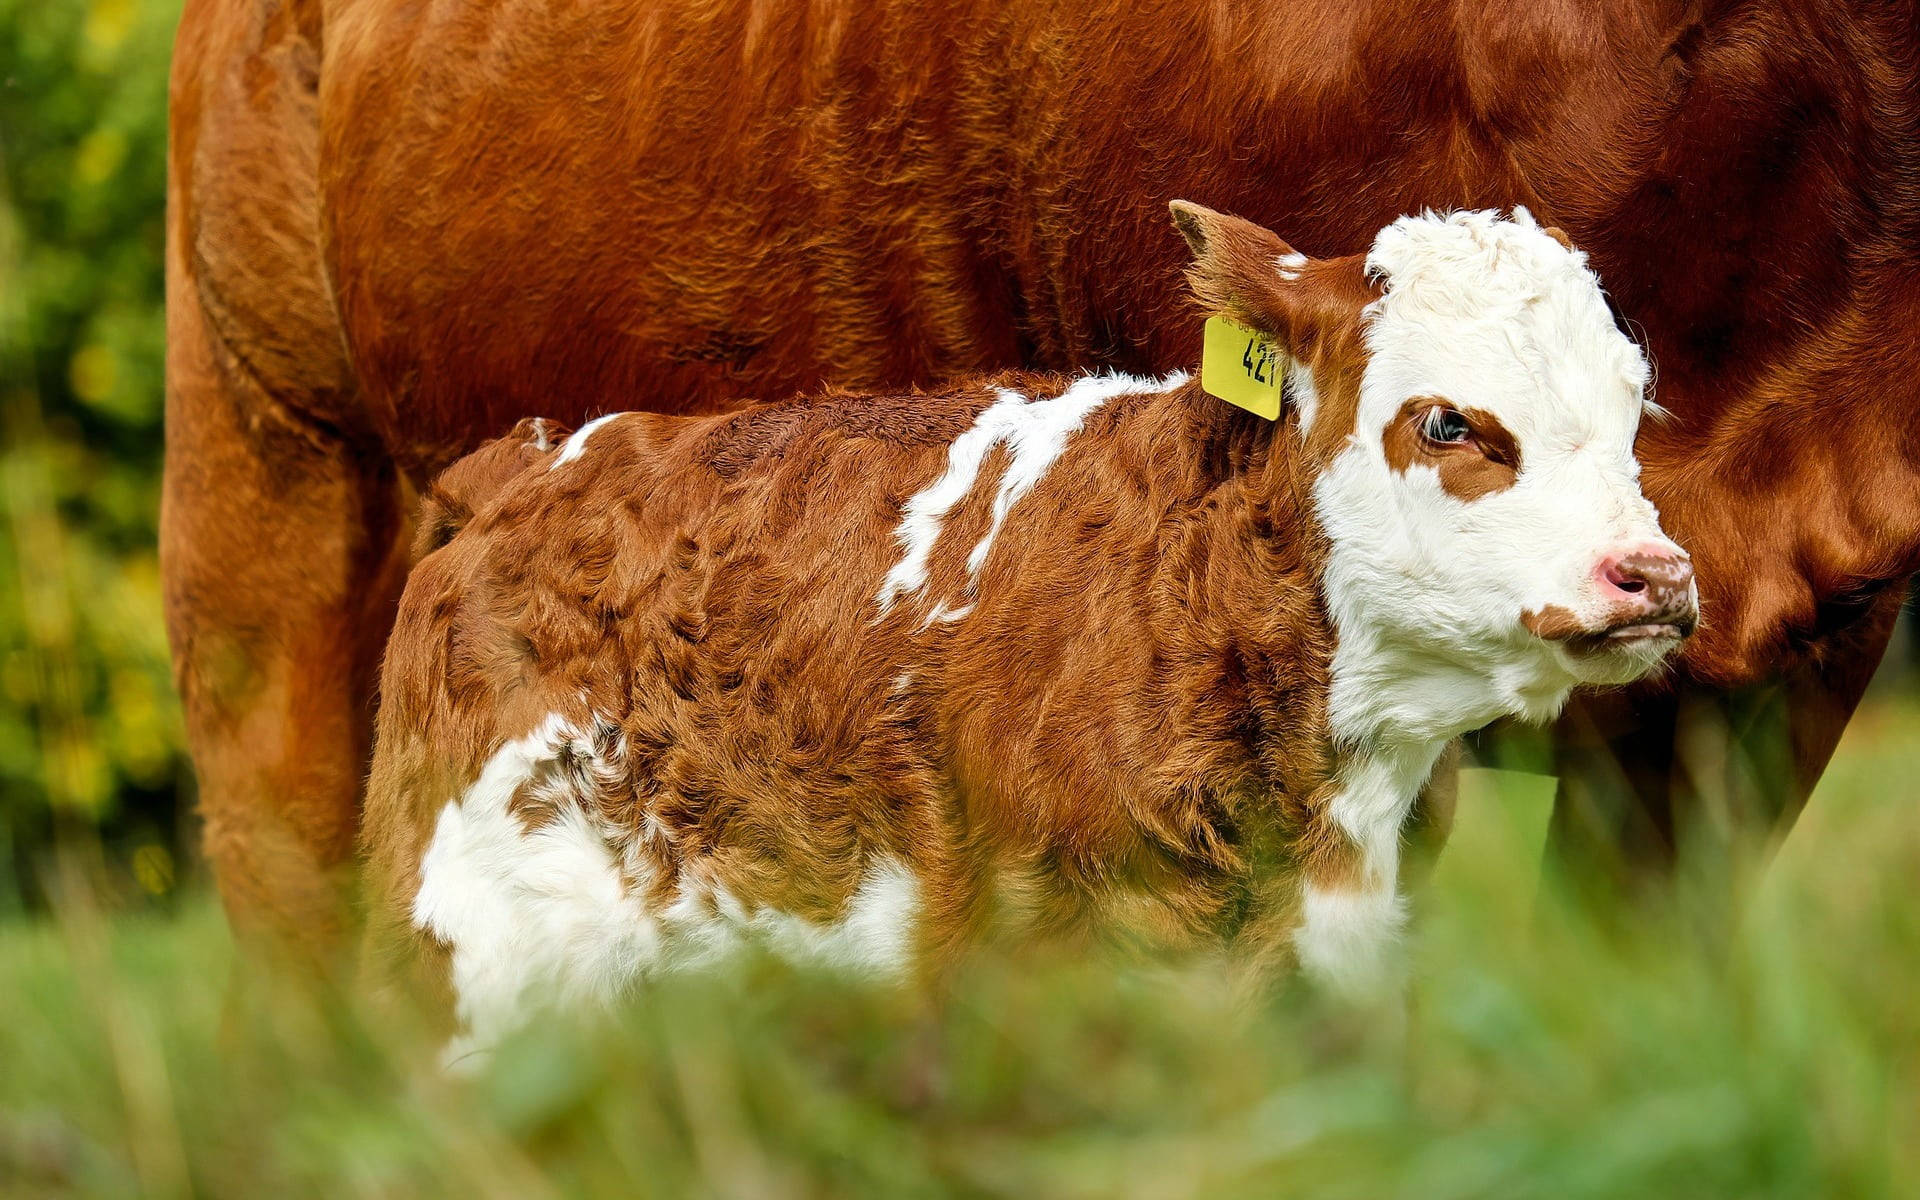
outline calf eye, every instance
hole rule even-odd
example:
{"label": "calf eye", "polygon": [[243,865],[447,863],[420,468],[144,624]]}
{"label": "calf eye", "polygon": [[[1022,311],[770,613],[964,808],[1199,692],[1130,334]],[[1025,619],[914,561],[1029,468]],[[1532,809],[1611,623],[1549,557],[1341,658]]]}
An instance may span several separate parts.
{"label": "calf eye", "polygon": [[1469,441],[1472,435],[1471,427],[1461,414],[1451,409],[1437,406],[1427,411],[1421,421],[1421,432],[1423,437],[1433,443],[1447,445],[1461,444]]}

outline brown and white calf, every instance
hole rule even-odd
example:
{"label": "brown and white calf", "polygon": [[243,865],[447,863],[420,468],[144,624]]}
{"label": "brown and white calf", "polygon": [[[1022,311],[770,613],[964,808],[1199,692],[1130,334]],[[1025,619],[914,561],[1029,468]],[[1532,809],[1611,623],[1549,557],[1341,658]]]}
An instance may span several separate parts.
{"label": "brown and white calf", "polygon": [[450,472],[404,598],[385,664],[366,833],[375,897],[375,944],[421,960],[447,986],[467,1044],[486,1044],[540,1003],[609,1000],[650,974],[706,964],[754,942],[783,955],[883,974],[946,961],[989,922],[1075,935],[1110,929],[1178,946],[1235,946],[1255,962],[1297,961],[1339,986],[1376,978],[1399,926],[1398,841],[1407,812],[1448,740],[1499,717],[1551,718],[1577,684],[1626,682],[1652,669],[1695,623],[1691,570],[1639,490],[1632,448],[1649,372],[1638,347],[1617,331],[1584,257],[1519,211],[1399,219],[1362,256],[1309,261],[1254,224],[1176,204],[1203,302],[1272,336],[1286,352],[1287,408],[1273,423],[1212,398],[1189,378],[1005,376],[927,395],[819,397],[706,418],[608,415],[549,448],[544,428],[492,445]]}

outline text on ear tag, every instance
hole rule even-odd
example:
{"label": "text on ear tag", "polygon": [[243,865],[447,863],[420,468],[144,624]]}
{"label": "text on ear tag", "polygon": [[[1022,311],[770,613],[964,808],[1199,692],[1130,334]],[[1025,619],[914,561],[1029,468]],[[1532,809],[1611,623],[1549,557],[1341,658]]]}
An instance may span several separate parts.
{"label": "text on ear tag", "polygon": [[1270,420],[1277,420],[1280,414],[1284,359],[1277,346],[1263,334],[1216,315],[1205,322],[1200,384],[1207,393]]}

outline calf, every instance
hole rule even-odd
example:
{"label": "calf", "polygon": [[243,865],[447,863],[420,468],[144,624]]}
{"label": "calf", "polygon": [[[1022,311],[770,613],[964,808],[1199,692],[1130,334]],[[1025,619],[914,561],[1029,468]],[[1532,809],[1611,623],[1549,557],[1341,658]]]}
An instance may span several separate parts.
{"label": "calf", "polygon": [[1632,448],[1649,371],[1636,345],[1617,331],[1585,258],[1520,210],[1399,219],[1361,256],[1311,261],[1247,221],[1176,203],[1200,298],[1279,346],[1288,402],[1276,422],[1213,399],[1191,378],[1005,376],[924,395],[820,397],[705,418],[603,416],[551,446],[519,436],[440,500],[442,537],[412,572],[387,653],[367,817],[377,945],[396,947],[446,985],[466,1043],[485,1045],[538,1001],[609,1000],[648,974],[709,963],[748,943],[877,975],[943,963],[994,921],[1062,935],[1117,931],[1176,946],[1233,946],[1254,963],[1297,962],[1340,987],[1377,978],[1402,917],[1396,882],[1401,824],[1447,741],[1498,717],[1552,718],[1576,684],[1626,682],[1654,668],[1695,623],[1692,571],[1639,490]]}

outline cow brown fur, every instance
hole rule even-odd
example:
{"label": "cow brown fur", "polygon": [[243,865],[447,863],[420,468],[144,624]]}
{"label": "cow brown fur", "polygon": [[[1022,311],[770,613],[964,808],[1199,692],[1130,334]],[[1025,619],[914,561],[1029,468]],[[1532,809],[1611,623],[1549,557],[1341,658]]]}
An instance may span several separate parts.
{"label": "cow brown fur", "polygon": [[[1527,204],[1584,246],[1661,370],[1660,401],[1675,417],[1643,434],[1646,488],[1700,565],[1706,621],[1673,685],[1579,717],[1565,764],[1580,796],[1597,780],[1630,778],[1635,796],[1587,806],[1593,822],[1651,805],[1632,853],[1658,855],[1689,797],[1708,787],[1671,749],[1678,709],[1725,711],[1723,688],[1777,691],[1794,760],[1749,819],[1762,830],[1816,779],[1885,641],[1903,579],[1920,561],[1920,489],[1912,434],[1920,374],[1920,22],[1911,3],[1627,1],[1515,5],[1340,2],[1212,7],[1074,0],[1019,5],[767,0],[552,5],[474,0],[188,0],[176,49],[170,121],[168,455],[162,540],[168,619],[215,868],[235,919],[325,944],[338,926],[335,881],[354,839],[374,665],[403,576],[408,491],[526,411],[578,422],[600,403],[689,413],[830,383],[874,391],[1007,366],[1162,368],[1191,359],[1196,330],[1167,319],[1180,264],[1160,231],[1165,199],[1192,193],[1291,233],[1310,254],[1352,253],[1391,215],[1424,207]],[[1626,771],[1589,759],[1600,744]]]}

